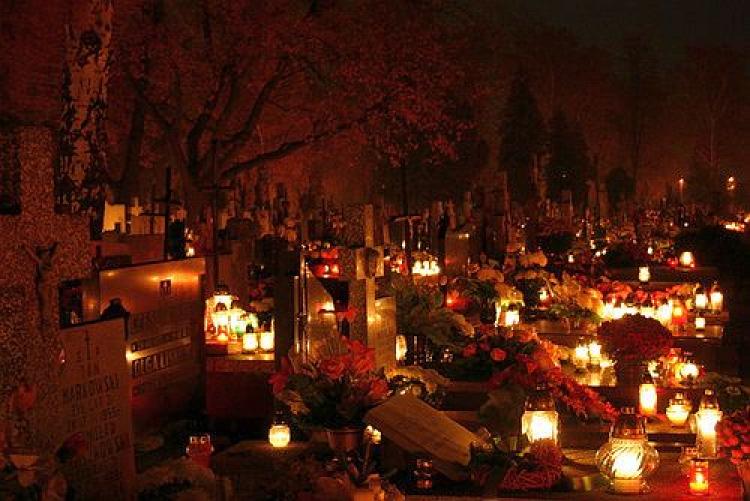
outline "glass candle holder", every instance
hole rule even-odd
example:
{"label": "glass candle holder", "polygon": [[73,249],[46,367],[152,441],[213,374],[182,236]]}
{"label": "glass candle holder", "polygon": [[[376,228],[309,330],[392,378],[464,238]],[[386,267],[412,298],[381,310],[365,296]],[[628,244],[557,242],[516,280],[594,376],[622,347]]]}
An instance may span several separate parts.
{"label": "glass candle holder", "polygon": [[719,287],[718,282],[714,282],[714,283],[711,289],[710,295],[711,309],[716,313],[722,312],[723,308],[723,295]]}
{"label": "glass candle holder", "polygon": [[536,391],[527,399],[521,421],[522,434],[525,434],[529,442],[532,443],[543,440],[558,443],[559,419],[558,413],[556,412],[554,400],[549,393],[548,388],[543,384],[537,386]]}
{"label": "glass candle holder", "polygon": [[644,284],[649,282],[651,278],[651,275],[650,270],[648,266],[641,266],[640,268],[639,266],[638,277],[639,281]]}
{"label": "glass candle holder", "polygon": [[684,397],[683,393],[676,393],[674,398],[670,399],[669,404],[666,409],[666,415],[671,424],[674,426],[680,427],[685,425],[690,415],[690,404]]}
{"label": "glass candle holder", "polygon": [[589,343],[588,348],[589,357],[589,361],[592,366],[596,367],[600,366],[602,358],[602,349],[601,344],[594,340]]}
{"label": "glass candle holder", "polygon": [[257,351],[259,347],[258,334],[254,332],[246,332],[242,339],[242,344],[243,352],[248,353],[252,353]]}
{"label": "glass candle holder", "polygon": [[434,467],[432,459],[422,458],[418,458],[416,461],[416,468],[414,472],[415,485],[418,490],[430,490],[433,486]]}
{"label": "glass candle holder", "polygon": [[707,309],[708,305],[708,296],[705,290],[701,285],[695,290],[694,301],[694,305],[696,310],[702,311]]}
{"label": "glass candle holder", "polygon": [[207,433],[202,435],[191,435],[186,449],[186,453],[189,458],[196,463],[206,468],[210,468],[210,459],[214,449],[212,445],[211,438]]}
{"label": "glass candle holder", "polygon": [[709,494],[709,462],[705,459],[699,458],[695,458],[691,460],[689,476],[689,491],[691,495],[701,496],[705,496]]}
{"label": "glass candle holder", "polygon": [[653,416],[657,414],[657,406],[658,398],[656,385],[652,382],[643,382],[639,388],[639,409],[641,414],[645,416]]}
{"label": "glass candle holder", "polygon": [[701,316],[696,316],[695,319],[695,323],[694,323],[696,331],[704,331],[706,328],[706,321],[705,317]]}
{"label": "glass candle holder", "polygon": [[704,458],[715,458],[718,453],[718,441],[717,437],[716,426],[723,416],[719,406],[718,399],[712,389],[706,389],[700,403],[699,409],[696,413],[696,426],[697,430],[696,443],[700,456]]}
{"label": "glass candle holder", "polygon": [[644,419],[636,415],[633,408],[624,408],[612,427],[609,441],[598,450],[596,456],[597,465],[600,471],[611,482],[611,488],[615,493],[630,494],[647,493],[649,489],[645,479],[654,472],[659,463],[659,455],[655,448],[648,443]]}
{"label": "glass candle holder", "polygon": [[574,351],[574,358],[573,362],[577,370],[581,371],[585,369],[589,362],[589,349],[587,345],[583,344],[578,344]]}
{"label": "glass candle holder", "polygon": [[273,424],[269,429],[269,443],[275,448],[284,448],[290,443],[291,435],[290,427],[285,423],[278,422]]}
{"label": "glass candle holder", "polygon": [[273,351],[275,346],[275,335],[273,331],[262,331],[259,336],[259,345],[261,350],[268,352]]}

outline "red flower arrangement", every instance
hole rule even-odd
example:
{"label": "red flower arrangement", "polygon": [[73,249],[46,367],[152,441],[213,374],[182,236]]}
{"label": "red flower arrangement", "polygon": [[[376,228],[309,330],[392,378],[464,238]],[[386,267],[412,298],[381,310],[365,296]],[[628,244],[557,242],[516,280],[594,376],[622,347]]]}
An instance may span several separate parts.
{"label": "red flower arrangement", "polygon": [[562,463],[563,455],[561,450],[551,441],[539,441],[532,444],[524,459],[526,460],[510,467],[497,488],[501,490],[508,490],[523,491],[541,489],[549,489],[558,483],[562,475]]}
{"label": "red flower arrangement", "polygon": [[616,361],[633,362],[641,362],[657,359],[668,354],[673,342],[672,336],[669,330],[656,320],[639,315],[627,315],[622,318],[602,323],[598,329],[599,338],[607,351]]}
{"label": "red flower arrangement", "polygon": [[612,421],[617,415],[616,409],[601,398],[597,392],[578,383],[573,379],[563,373],[555,357],[553,344],[540,340],[531,332],[514,332],[512,337],[505,337],[501,335],[485,336],[469,343],[463,348],[459,362],[466,372],[471,369],[488,377],[490,387],[496,389],[508,384],[517,385],[527,392],[534,391],[539,383],[545,383],[555,399],[561,402],[580,418],[597,417]]}
{"label": "red flower arrangement", "polygon": [[722,450],[732,462],[737,465],[744,461],[750,460],[750,405],[742,409],[738,410],[724,417],[717,425],[717,430]]}
{"label": "red flower arrangement", "polygon": [[368,348],[359,342],[342,338],[336,346],[332,346],[331,355],[311,363],[303,363],[294,359],[283,359],[280,371],[271,376],[269,382],[273,387],[273,392],[276,398],[289,406],[292,413],[302,425],[329,428],[357,427],[362,425],[362,418],[369,409],[380,403],[388,396],[389,388],[382,371],[374,372],[375,362],[374,349]]}

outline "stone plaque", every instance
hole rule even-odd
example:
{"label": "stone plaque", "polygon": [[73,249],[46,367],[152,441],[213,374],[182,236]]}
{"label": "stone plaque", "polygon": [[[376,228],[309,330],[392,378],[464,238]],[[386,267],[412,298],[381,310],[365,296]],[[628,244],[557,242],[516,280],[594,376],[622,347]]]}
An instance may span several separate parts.
{"label": "stone plaque", "polygon": [[84,324],[61,331],[61,339],[65,349],[66,357],[60,387],[61,392],[60,425],[64,438],[79,432],[85,437],[88,451],[85,455],[72,461],[65,466],[66,477],[79,499],[92,499],[129,500],[134,496],[135,467],[130,395],[130,381],[125,353],[125,321],[120,319]]}

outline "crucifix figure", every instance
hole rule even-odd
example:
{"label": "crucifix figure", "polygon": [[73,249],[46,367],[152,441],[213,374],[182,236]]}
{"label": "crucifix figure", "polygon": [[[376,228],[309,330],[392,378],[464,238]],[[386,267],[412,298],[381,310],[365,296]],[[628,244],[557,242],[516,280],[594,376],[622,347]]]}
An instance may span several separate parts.
{"label": "crucifix figure", "polygon": [[39,323],[40,333],[44,333],[51,326],[53,313],[52,306],[54,294],[51,272],[53,267],[53,259],[58,245],[58,241],[49,246],[36,246],[32,248],[24,244],[24,248],[26,252],[34,261],[36,266],[34,282],[39,314]]}

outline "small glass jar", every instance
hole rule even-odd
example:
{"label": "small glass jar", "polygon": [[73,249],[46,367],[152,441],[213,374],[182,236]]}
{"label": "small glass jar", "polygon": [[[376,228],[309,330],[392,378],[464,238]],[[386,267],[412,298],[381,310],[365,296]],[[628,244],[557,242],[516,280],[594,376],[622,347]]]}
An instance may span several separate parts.
{"label": "small glass jar", "polygon": [[680,455],[678,458],[678,464],[681,472],[685,477],[689,477],[691,465],[692,460],[699,457],[698,452],[698,448],[689,446],[690,447],[682,447]]}

